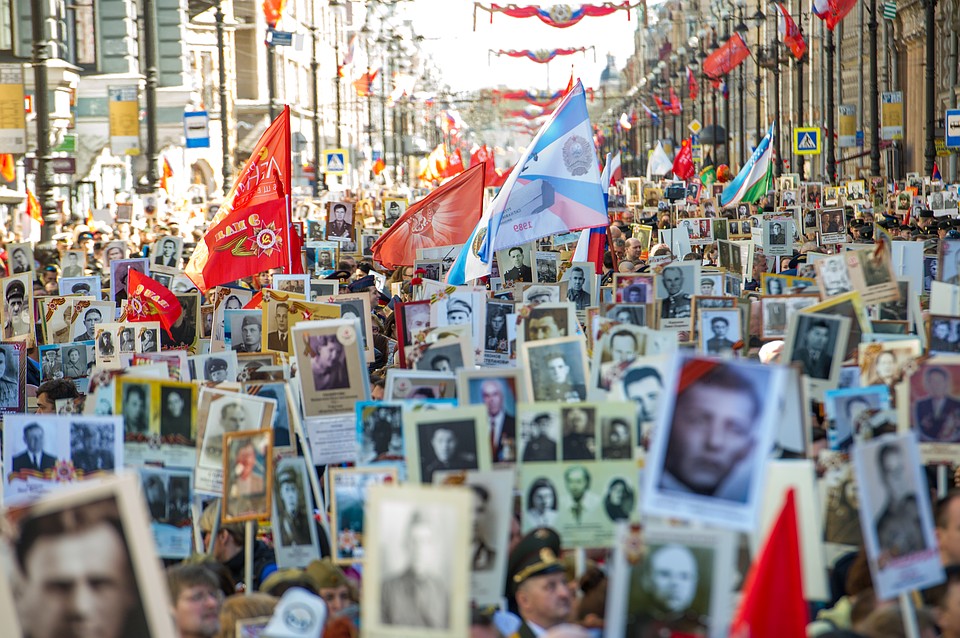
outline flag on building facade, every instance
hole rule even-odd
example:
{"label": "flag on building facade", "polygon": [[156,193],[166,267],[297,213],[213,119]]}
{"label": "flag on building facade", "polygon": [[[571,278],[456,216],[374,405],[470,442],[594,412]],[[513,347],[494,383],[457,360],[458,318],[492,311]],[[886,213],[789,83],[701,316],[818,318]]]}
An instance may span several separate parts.
{"label": "flag on building facade", "polygon": [[175,323],[182,313],[182,307],[179,301],[173,293],[159,282],[140,272],[131,268],[128,273],[127,286],[127,302],[123,321],[132,322],[141,322],[158,321],[170,337],[170,327]]}
{"label": "flag on building facade", "polygon": [[778,21],[778,32],[781,36],[784,42],[797,60],[801,60],[806,50],[806,44],[801,33],[800,29],[794,21],[788,10],[783,3],[776,3],[780,13]]}
{"label": "flag on building facade", "polygon": [[774,123],[736,177],[722,191],[719,202],[722,207],[732,206],[741,202],[750,203],[755,203],[770,190],[773,184],[772,137],[776,123]]}
{"label": "flag on building facade", "polygon": [[688,92],[691,100],[696,100],[698,96],[698,92],[699,88],[693,71],[690,67],[686,67],[686,75],[688,87]]}
{"label": "flag on building facade", "polygon": [[261,136],[202,239],[197,245],[184,271],[202,293],[214,286],[229,282],[273,268],[284,267],[287,274],[303,273],[299,250],[299,238],[291,226],[288,212],[291,174],[290,110],[288,105]]}
{"label": "flag on building facade", "polygon": [[718,83],[720,78],[728,73],[744,61],[750,54],[748,47],[740,35],[736,33],[718,49],[709,55],[702,63],[702,70],[705,76]]}
{"label": "flag on building facade", "polygon": [[824,21],[828,29],[833,31],[839,22],[856,6],[857,0],[813,0],[813,11],[816,16]]}

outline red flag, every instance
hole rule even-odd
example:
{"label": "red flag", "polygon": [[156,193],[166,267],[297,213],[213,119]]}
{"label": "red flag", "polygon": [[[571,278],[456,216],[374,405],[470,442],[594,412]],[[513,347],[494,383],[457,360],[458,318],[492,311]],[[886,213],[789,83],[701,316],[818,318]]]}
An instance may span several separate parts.
{"label": "red flag", "polygon": [[696,100],[698,96],[698,91],[699,87],[692,69],[689,67],[687,67],[687,76],[688,90],[691,100]]}
{"label": "red flag", "polygon": [[816,16],[824,21],[828,29],[833,31],[837,25],[852,9],[856,4],[857,0],[814,0],[813,5],[813,11]]}
{"label": "red flag", "polygon": [[379,69],[372,71],[363,73],[353,84],[359,97],[366,97],[372,95],[371,85],[379,73]]}
{"label": "red flag", "polygon": [[2,178],[8,182],[13,182],[16,176],[15,171],[15,163],[13,155],[8,153],[0,153],[0,178]]}
{"label": "red flag", "polygon": [[783,38],[784,43],[789,47],[792,53],[797,60],[801,60],[806,50],[806,45],[801,32],[786,8],[783,3],[777,3],[780,13],[780,18],[778,21],[778,31]]}
{"label": "red flag", "polygon": [[447,156],[447,164],[442,173],[442,177],[451,177],[463,172],[464,168],[461,151],[458,148],[452,153]]}
{"label": "red flag", "polygon": [[571,91],[575,85],[573,67],[571,64],[571,73],[570,78],[566,87],[564,91],[564,96]]}
{"label": "red flag", "polygon": [[713,80],[718,80],[721,76],[725,75],[742,63],[750,54],[748,47],[739,34],[735,33],[728,41],[704,60],[702,64],[702,70],[705,75]]}
{"label": "red flag", "polygon": [[423,199],[411,205],[400,218],[372,245],[373,258],[387,268],[412,265],[416,256],[418,248],[429,248],[439,246],[461,245],[467,241],[479,221],[482,212],[485,168],[483,164],[477,164],[440,186]]}
{"label": "red flag", "polygon": [[169,194],[168,180],[173,176],[172,168],[167,158],[165,156],[163,159],[162,173],[160,181],[160,187]]}
{"label": "red flag", "polygon": [[378,157],[374,162],[373,167],[373,171],[374,175],[379,175],[386,167],[384,159],[382,157]]}
{"label": "red flag", "polygon": [[290,228],[286,198],[290,191],[291,162],[290,143],[290,113],[288,105],[261,137],[203,238],[197,245],[184,271],[202,293],[210,288],[275,267],[286,266],[289,273],[302,272],[302,262],[298,254],[294,257],[295,242],[290,240],[295,233]]}
{"label": "red flag", "polygon": [[808,619],[807,607],[803,595],[802,570],[797,516],[795,502],[795,491],[792,487],[787,491],[784,505],[765,542],[749,571],[743,587],[743,594],[732,624],[730,634],[731,638],[752,638],[774,636],[781,638],[805,638]]}
{"label": "red flag", "polygon": [[487,186],[495,186],[495,181],[499,178],[497,171],[495,161],[494,150],[486,145],[475,147],[470,156],[470,168],[480,163],[486,163],[485,182]]}
{"label": "red flag", "polygon": [[127,288],[128,295],[125,314],[122,320],[129,322],[139,322],[158,321],[171,338],[170,328],[178,319],[182,313],[182,306],[174,294],[163,285],[146,275],[131,268],[128,273]]}
{"label": "red flag", "polygon": [[664,104],[662,100],[658,94],[654,94],[654,99],[660,111],[664,111]]}
{"label": "red flag", "polygon": [[43,222],[42,209],[37,199],[31,191],[27,188],[25,188],[27,197],[26,200],[27,212],[31,218],[43,225],[44,221]]}
{"label": "red flag", "polygon": [[286,4],[286,0],[264,0],[262,6],[266,22],[271,29],[275,29],[281,17],[283,11]]}
{"label": "red flag", "polygon": [[675,175],[680,179],[686,181],[692,178],[696,172],[693,161],[692,152],[692,147],[689,138],[683,140],[681,148],[674,160],[672,170]]}
{"label": "red flag", "polygon": [[676,94],[673,87],[671,85],[669,92],[671,102],[670,107],[670,112],[675,115],[680,115],[682,111],[682,103],[680,99]]}

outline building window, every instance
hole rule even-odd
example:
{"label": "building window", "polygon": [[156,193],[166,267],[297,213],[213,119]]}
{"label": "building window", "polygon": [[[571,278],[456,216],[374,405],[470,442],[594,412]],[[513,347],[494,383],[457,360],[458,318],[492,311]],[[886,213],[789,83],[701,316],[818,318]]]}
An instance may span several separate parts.
{"label": "building window", "polygon": [[13,0],[0,0],[0,52],[12,52],[13,46],[12,11],[12,4]]}
{"label": "building window", "polygon": [[67,5],[66,28],[67,50],[64,54],[68,60],[75,65],[88,70],[95,69],[97,61],[96,55],[95,8],[94,0],[81,0]]}

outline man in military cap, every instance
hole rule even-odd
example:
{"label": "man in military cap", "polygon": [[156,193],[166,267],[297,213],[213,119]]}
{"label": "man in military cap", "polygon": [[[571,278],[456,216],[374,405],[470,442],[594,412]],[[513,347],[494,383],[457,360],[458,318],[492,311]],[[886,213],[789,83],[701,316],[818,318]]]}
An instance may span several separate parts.
{"label": "man in military cap", "polygon": [[274,522],[274,534],[279,536],[281,542],[284,546],[297,545],[311,545],[310,517],[303,502],[304,494],[301,477],[294,466],[286,466],[277,472],[275,489],[276,495],[276,510],[278,518]]}
{"label": "man in military cap", "polygon": [[85,282],[79,282],[72,285],[71,289],[71,293],[73,294],[88,295],[90,292],[90,286]]}
{"label": "man in military cap", "polygon": [[549,413],[542,413],[535,416],[530,426],[530,437],[524,448],[523,457],[523,462],[542,461],[553,461],[557,460],[556,447],[556,440],[550,436],[552,418]]}
{"label": "man in military cap", "polygon": [[6,322],[4,328],[4,334],[5,338],[29,334],[33,323],[27,319],[25,311],[25,303],[26,289],[24,284],[20,279],[15,279],[8,284],[5,292],[6,306]]}
{"label": "man in military cap", "polygon": [[261,352],[261,336],[262,326],[259,318],[252,316],[246,316],[242,319],[240,334],[233,336],[233,350],[244,353],[257,352]]}
{"label": "man in military cap", "polygon": [[204,364],[204,380],[216,383],[222,382],[226,380],[228,367],[227,362],[223,359],[218,357],[214,357],[206,360]]}
{"label": "man in military cap", "polygon": [[448,325],[471,325],[472,321],[472,309],[470,305],[466,300],[458,298],[451,298],[447,305],[446,313]]}
{"label": "man in military cap", "polygon": [[514,638],[535,638],[544,634],[547,630],[566,622],[572,607],[572,595],[566,581],[563,565],[560,560],[560,539],[556,532],[548,528],[538,528],[526,535],[510,553],[508,571],[508,590],[515,597],[518,612],[523,622]]}

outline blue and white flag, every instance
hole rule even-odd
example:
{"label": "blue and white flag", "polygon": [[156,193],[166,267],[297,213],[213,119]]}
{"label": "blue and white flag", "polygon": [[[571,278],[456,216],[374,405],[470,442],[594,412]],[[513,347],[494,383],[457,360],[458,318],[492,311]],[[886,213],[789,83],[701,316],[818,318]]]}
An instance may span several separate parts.
{"label": "blue and white flag", "polygon": [[467,243],[448,273],[447,282],[458,286],[488,274],[496,252],[552,235],[607,225],[608,219],[603,186],[582,84],[578,80],[535,137],[484,214]]}

